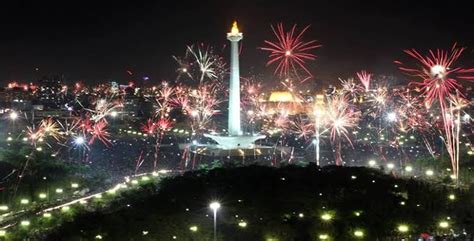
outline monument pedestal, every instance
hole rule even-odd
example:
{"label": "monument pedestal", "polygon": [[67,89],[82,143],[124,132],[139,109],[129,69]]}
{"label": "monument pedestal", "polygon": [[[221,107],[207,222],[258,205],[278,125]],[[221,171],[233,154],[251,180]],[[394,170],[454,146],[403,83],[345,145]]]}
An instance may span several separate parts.
{"label": "monument pedestal", "polygon": [[266,136],[264,135],[246,136],[220,136],[216,135],[204,134],[204,136],[209,138],[213,140],[218,143],[217,147],[224,150],[241,149],[251,149],[255,148],[255,141],[257,140],[266,138]]}

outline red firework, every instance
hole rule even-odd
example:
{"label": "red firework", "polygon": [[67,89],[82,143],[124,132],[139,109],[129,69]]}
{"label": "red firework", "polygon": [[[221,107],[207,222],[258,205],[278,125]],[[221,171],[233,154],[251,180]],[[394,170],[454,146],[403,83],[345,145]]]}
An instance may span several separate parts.
{"label": "red firework", "polygon": [[154,123],[152,119],[148,119],[146,123],[141,125],[141,130],[145,132],[150,135],[154,134],[156,130],[156,126],[157,127],[155,123]]}
{"label": "red firework", "polygon": [[92,132],[93,130],[93,123],[89,117],[90,116],[88,116],[83,119],[80,119],[79,122],[79,127],[83,134],[84,135],[89,132]]}
{"label": "red firework", "polygon": [[357,72],[357,75],[359,79],[364,86],[366,91],[370,90],[369,89],[372,76],[373,75],[369,73],[364,70],[360,71],[362,72]]}
{"label": "red firework", "polygon": [[172,128],[172,123],[169,119],[165,118],[160,118],[162,119],[159,119],[156,123],[157,128],[161,131],[163,132],[168,131]]}
{"label": "red firework", "polygon": [[91,133],[92,136],[89,142],[89,145],[91,145],[94,141],[98,139],[99,140],[105,145],[108,146],[111,144],[110,137],[110,133],[106,130],[107,124],[108,123],[104,120],[100,120],[102,121],[97,122],[92,126]]}
{"label": "red firework", "polygon": [[427,105],[431,105],[435,100],[439,100],[441,102],[445,102],[445,99],[458,92],[463,87],[456,79],[474,82],[474,68],[465,69],[460,67],[453,66],[465,49],[466,48],[458,48],[455,43],[450,51],[446,50],[438,49],[435,51],[429,49],[429,55],[425,56],[421,55],[418,51],[414,49],[404,50],[404,52],[416,59],[421,63],[421,68],[407,67],[399,61],[394,62],[400,65],[399,69],[411,76],[422,78],[422,82],[412,82],[412,84],[420,87],[425,96],[425,101]]}
{"label": "red firework", "polygon": [[265,40],[264,43],[268,45],[259,49],[270,52],[269,59],[266,65],[268,66],[278,62],[278,64],[275,70],[275,74],[277,74],[281,77],[289,77],[290,72],[299,77],[298,68],[302,69],[308,76],[303,81],[312,77],[312,75],[306,66],[306,60],[316,60],[316,55],[308,51],[321,47],[321,45],[317,44],[315,39],[307,42],[302,40],[304,34],[310,26],[306,26],[301,32],[297,33],[296,30],[297,25],[293,25],[290,31],[286,32],[282,23],[279,23],[276,27],[272,26],[271,27],[276,38],[276,42]]}
{"label": "red firework", "polygon": [[[399,68],[406,73],[412,76],[422,79],[422,82],[412,82],[411,84],[418,86],[424,96],[424,101],[427,106],[431,106],[433,102],[438,101],[440,106],[443,123],[444,137],[444,142],[450,156],[454,178],[457,178],[459,173],[459,141],[460,123],[459,119],[460,113],[458,108],[452,108],[454,102],[461,103],[459,100],[464,98],[460,92],[463,86],[458,80],[466,80],[474,83],[474,68],[467,69],[455,66],[455,62],[459,59],[465,48],[458,48],[455,43],[450,51],[438,49],[436,51],[430,50],[428,55],[424,56],[414,49],[404,50],[407,54],[418,60],[421,64],[420,68],[405,67],[400,61],[395,62],[401,65]],[[453,121],[456,117],[458,121]]]}

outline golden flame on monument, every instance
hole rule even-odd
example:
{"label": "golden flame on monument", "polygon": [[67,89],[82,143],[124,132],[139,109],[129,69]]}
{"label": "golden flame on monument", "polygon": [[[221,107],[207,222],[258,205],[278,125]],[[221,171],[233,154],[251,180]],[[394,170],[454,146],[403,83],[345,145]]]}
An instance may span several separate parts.
{"label": "golden flame on monument", "polygon": [[238,35],[240,33],[238,28],[237,21],[234,21],[231,29],[230,35]]}

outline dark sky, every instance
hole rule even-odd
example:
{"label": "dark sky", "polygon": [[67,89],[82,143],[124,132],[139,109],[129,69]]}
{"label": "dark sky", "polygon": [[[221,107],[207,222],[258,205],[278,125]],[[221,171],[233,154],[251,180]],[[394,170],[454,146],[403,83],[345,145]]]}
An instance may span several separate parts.
{"label": "dark sky", "polygon": [[232,20],[237,19],[244,34],[241,68],[242,74],[271,72],[265,69],[266,54],[256,48],[262,45],[263,39],[271,39],[270,24],[281,22],[288,24],[297,23],[301,26],[312,24],[305,39],[316,39],[324,46],[316,51],[319,56],[317,60],[309,66],[318,79],[335,80],[338,76],[345,77],[361,69],[366,69],[375,73],[400,75],[392,62],[397,59],[406,59],[401,50],[414,47],[422,50],[439,47],[448,48],[455,42],[469,48],[462,60],[463,65],[474,66],[474,26],[473,9],[459,1],[445,1],[445,5],[432,1],[392,1],[375,1],[354,1],[347,3],[340,1],[268,1],[191,1],[131,1],[126,2],[116,1],[23,1],[2,1],[0,8],[0,83],[12,80],[30,80],[47,73],[63,72],[68,79],[95,82],[110,80],[127,81],[126,69],[132,70],[137,76],[150,76],[152,81],[174,78],[175,65],[170,56],[183,54],[187,44],[202,42],[221,47],[226,43],[225,34],[229,29]]}

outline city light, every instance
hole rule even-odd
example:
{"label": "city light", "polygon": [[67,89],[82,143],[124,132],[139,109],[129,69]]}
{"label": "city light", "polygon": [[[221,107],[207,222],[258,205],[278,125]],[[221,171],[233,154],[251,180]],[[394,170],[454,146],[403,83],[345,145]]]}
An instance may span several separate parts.
{"label": "city light", "polygon": [[247,227],[247,222],[243,221],[240,221],[238,224],[239,227],[243,228]]}
{"label": "city light", "polygon": [[20,225],[24,227],[26,227],[30,225],[30,221],[26,220],[24,220],[20,222]]}
{"label": "city light", "polygon": [[408,232],[409,231],[409,227],[407,225],[401,224],[403,225],[399,225],[397,229],[399,232],[404,233]]}
{"label": "city light", "polygon": [[369,166],[372,167],[376,166],[376,164],[377,164],[375,160],[369,160],[368,163]]}
{"label": "city light", "polygon": [[448,228],[449,227],[449,223],[446,221],[442,221],[439,223],[439,227],[442,228]]}
{"label": "city light", "polygon": [[[146,220],[141,214],[165,217],[133,230],[132,236],[157,239],[163,230],[163,240],[203,239],[216,241],[232,235],[278,241],[285,239],[286,234],[322,240],[346,239],[351,240],[417,238],[426,234],[452,239],[468,231],[465,215],[472,205],[469,187],[472,183],[470,159],[474,154],[472,138],[472,90],[470,82],[474,81],[474,68],[463,68],[473,61],[458,61],[466,48],[455,44],[447,50],[434,48],[423,53],[411,48],[404,50],[409,60],[394,54],[391,59],[406,76],[380,71],[386,69],[360,65],[359,69],[343,68],[327,76],[344,76],[340,79],[319,82],[315,51],[322,46],[317,40],[311,40],[310,27],[294,23],[290,28],[283,22],[261,31],[262,47],[241,45],[244,36],[235,22],[227,35],[228,43],[216,45],[198,42],[180,50],[171,49],[176,66],[162,62],[171,56],[162,56],[146,64],[167,67],[168,76],[155,76],[141,66],[145,61],[127,63],[112,69],[95,65],[92,71],[103,73],[88,84],[89,77],[72,85],[67,84],[62,75],[48,76],[49,67],[33,73],[8,74],[12,79],[41,75],[44,71],[46,76],[30,82],[16,81],[0,87],[1,146],[2,176],[0,192],[5,205],[0,205],[0,239],[47,237],[50,230],[83,221],[83,212],[112,213],[117,205]],[[86,239],[107,239],[114,236],[100,217],[89,221],[98,225],[90,230],[76,229],[71,236],[87,235]],[[158,204],[164,216],[135,200],[158,192],[168,197]],[[249,47],[268,53],[268,63],[240,62]],[[160,34],[192,43],[185,35],[207,42],[206,37],[184,29],[182,37],[163,30]],[[73,78],[89,75],[79,62],[76,70],[62,69]],[[273,185],[276,192],[259,192],[261,184],[253,175]],[[351,52],[364,53],[360,57],[385,54],[369,48]],[[233,165],[238,172],[255,163],[266,167],[250,167],[244,176],[234,172]],[[440,41],[414,44],[422,49]],[[261,231],[262,224],[275,224],[272,229]],[[258,66],[242,71],[247,77],[240,76],[240,67]],[[273,34],[274,39],[265,40],[264,34]],[[323,56],[322,61],[338,57]],[[159,48],[174,48],[163,43]],[[451,15],[464,15],[457,10]],[[268,72],[266,67],[274,67],[274,71]],[[381,223],[370,226],[374,220]],[[399,19],[412,19],[409,15]],[[174,21],[164,23],[173,26]]]}
{"label": "city light", "polygon": [[196,232],[198,231],[198,227],[196,226],[191,226],[189,229],[191,230],[189,231]]}
{"label": "city light", "polygon": [[361,230],[355,230],[354,232],[354,236],[358,238],[360,238],[364,237],[364,232]]}
{"label": "city light", "polygon": [[434,175],[434,171],[429,169],[430,170],[426,170],[425,174],[428,176],[433,176]]}
{"label": "city light", "polygon": [[9,114],[9,118],[12,120],[16,120],[18,117],[18,113],[14,111],[11,111]]}
{"label": "city light", "polygon": [[321,215],[321,219],[324,221],[328,221],[332,220],[333,216],[332,215],[328,213],[325,213]]}
{"label": "city light", "polygon": [[318,236],[320,240],[328,240],[329,239],[329,235],[325,234],[321,234]]}
{"label": "city light", "polygon": [[217,211],[221,206],[219,202],[212,202],[209,206],[213,211]]}

